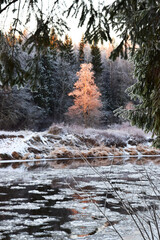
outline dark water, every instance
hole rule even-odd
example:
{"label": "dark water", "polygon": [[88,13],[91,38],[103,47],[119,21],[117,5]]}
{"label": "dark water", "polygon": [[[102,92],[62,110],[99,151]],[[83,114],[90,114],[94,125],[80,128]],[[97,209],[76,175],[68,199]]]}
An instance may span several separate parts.
{"label": "dark water", "polygon": [[94,170],[89,167],[80,167],[76,169],[46,169],[40,168],[33,171],[28,171],[23,167],[14,170],[10,167],[0,170],[0,239],[28,239],[53,239],[58,240],[62,239],[66,240],[71,239],[87,239],[98,240],[106,239],[113,240],[120,239],[111,225],[115,226],[118,231],[123,235],[124,239],[128,239],[128,233],[134,235],[136,239],[141,239],[127,211],[122,204],[122,200],[126,203],[131,205],[134,212],[138,214],[145,215],[147,211],[154,209],[159,213],[159,202],[160,196],[159,192],[160,180],[160,167],[155,165],[137,166],[130,164],[120,166],[104,167],[96,167]]}

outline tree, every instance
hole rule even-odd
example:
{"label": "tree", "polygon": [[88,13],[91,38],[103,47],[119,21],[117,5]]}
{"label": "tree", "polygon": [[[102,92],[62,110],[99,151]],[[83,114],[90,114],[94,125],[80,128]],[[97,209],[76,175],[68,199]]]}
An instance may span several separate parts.
{"label": "tree", "polygon": [[[121,116],[130,120],[132,124],[142,128],[146,131],[152,131],[153,134],[157,135],[157,138],[155,142],[156,146],[160,147],[160,97],[159,93],[160,89],[160,32],[159,24],[160,14],[160,6],[158,0],[144,0],[140,1],[136,0],[116,0],[109,6],[101,4],[97,10],[93,4],[93,0],[90,0],[86,2],[78,0],[80,1],[74,1],[69,9],[68,13],[77,16],[77,13],[81,12],[79,23],[80,26],[86,24],[87,27],[85,37],[90,41],[107,40],[111,41],[110,28],[112,27],[115,32],[117,32],[121,40],[118,46],[114,50],[111,55],[111,59],[116,59],[120,55],[126,59],[130,55],[134,62],[135,68],[134,75],[137,81],[128,91],[130,96],[137,99],[140,102],[132,109],[127,111],[123,110],[119,112]],[[85,19],[89,19],[87,25]],[[88,3],[89,7],[90,11],[88,11]]]}
{"label": "tree", "polygon": [[54,29],[51,29],[50,38],[50,48],[53,50],[57,50],[58,46],[59,46],[59,42],[58,37],[56,34]]}
{"label": "tree", "polygon": [[0,31],[0,37],[1,41],[0,48],[0,86],[3,87],[11,87],[15,85],[22,86],[25,84],[26,70],[26,55],[22,48],[22,47],[14,37],[13,39],[11,35],[7,36],[8,35],[4,36]]}
{"label": "tree", "polygon": [[58,63],[58,71],[59,75],[58,88],[56,88],[57,94],[57,100],[58,104],[57,113],[58,120],[63,121],[64,121],[64,112],[65,114],[68,108],[71,104],[72,102],[69,96],[68,97],[68,93],[72,91],[73,85],[75,82],[77,78],[76,75],[77,70],[78,71],[79,67],[75,61],[75,63],[71,63],[65,60],[64,58],[60,57],[59,56]]}
{"label": "tree", "polygon": [[57,84],[59,81],[59,74],[58,74],[56,56],[57,55],[53,56],[49,50],[44,57],[44,55],[43,54],[40,58],[38,63],[38,67],[37,82],[40,84],[36,87],[36,91],[33,94],[35,103],[39,106],[44,109],[47,114],[48,115],[54,117],[57,107],[57,93],[58,95],[57,88]]}
{"label": "tree", "polygon": [[99,47],[96,45],[94,43],[91,47],[91,52],[92,60],[93,70],[94,70],[97,77],[101,75],[102,73],[103,67],[102,69],[101,54]]}
{"label": "tree", "polygon": [[114,115],[114,110],[120,107],[120,106],[124,106],[125,107],[128,102],[132,100],[130,98],[125,91],[126,89],[135,83],[135,79],[132,77],[133,69],[133,64],[130,62],[121,58],[118,58],[114,61],[108,59],[109,51],[107,47],[107,49],[103,47],[101,50],[102,61],[103,71],[101,77],[98,78],[98,82],[96,82],[96,83],[99,88],[102,95],[101,94],[101,99],[103,106],[102,110],[103,118],[101,122],[102,123],[106,125],[107,124],[120,123],[121,119]]}
{"label": "tree", "polygon": [[99,110],[102,106],[102,104],[100,100],[100,95],[101,95],[97,86],[95,85],[94,80],[94,74],[91,70],[92,68],[92,64],[81,64],[81,69],[78,73],[77,71],[77,76],[79,77],[78,81],[74,84],[74,91],[70,93],[69,92],[69,96],[73,96],[74,98],[74,105],[70,107],[69,107],[67,115],[72,119],[76,119],[77,121],[81,119],[85,126],[89,126],[89,125],[94,123],[95,122],[100,118],[101,114],[100,110]]}
{"label": "tree", "polygon": [[[78,69],[74,69],[75,65],[68,62],[63,58],[57,50],[48,48],[48,51],[45,52],[45,56],[42,52],[39,56],[37,64],[38,70],[36,76],[37,85],[33,93],[34,99],[36,104],[43,109],[48,117],[54,121],[64,121],[64,114],[67,110],[69,106],[71,101],[68,96],[68,94],[72,89],[72,87],[75,81],[76,73]],[[34,75],[36,71],[36,66],[37,65],[33,64],[32,68],[29,69],[32,70],[32,75]],[[29,61],[33,62],[33,58]]]}
{"label": "tree", "polygon": [[[160,85],[160,30],[159,26],[160,10],[159,0],[116,0],[110,5],[106,5],[104,1],[99,1],[98,7],[95,7],[93,0],[73,0],[71,6],[69,7],[67,17],[71,14],[76,17],[79,16],[79,26],[83,26],[85,22],[86,30],[85,37],[88,41],[97,43],[99,40],[112,41],[110,34],[111,27],[118,35],[121,40],[118,46],[114,50],[111,55],[112,59],[116,59],[120,55],[126,59],[130,53],[134,62],[135,68],[135,76],[137,79],[137,83],[130,88],[129,93],[133,98],[137,98],[139,100],[139,104],[134,109],[124,113],[121,115],[131,120],[131,122],[147,131],[152,131],[155,135],[159,136],[157,139],[157,146],[160,146],[160,101],[159,97]],[[0,2],[0,13],[3,12],[16,2],[20,4],[21,0],[15,0],[11,1],[8,0]],[[33,7],[37,6],[37,0],[30,1],[26,0],[24,2],[34,9]],[[53,6],[56,4],[61,4],[60,0],[53,1]],[[63,21],[54,21],[59,24]],[[47,21],[52,20],[49,17]],[[54,7],[52,12],[56,9]]]}
{"label": "tree", "polygon": [[60,47],[61,55],[65,60],[66,61],[71,63],[72,62],[73,64],[74,60],[74,56],[73,51],[74,51],[73,47],[72,40],[68,35],[65,35],[65,39],[63,43],[61,40]]}
{"label": "tree", "polygon": [[34,102],[34,100],[31,92],[29,88],[26,86],[23,88],[19,89],[15,86],[11,89],[6,90],[4,89],[0,89],[0,129],[3,130],[12,130],[29,129],[40,130],[47,118],[46,119],[45,111],[37,106]]}
{"label": "tree", "polygon": [[84,40],[84,36],[82,36],[79,46],[79,60],[80,64],[84,63],[84,48],[85,44]]}

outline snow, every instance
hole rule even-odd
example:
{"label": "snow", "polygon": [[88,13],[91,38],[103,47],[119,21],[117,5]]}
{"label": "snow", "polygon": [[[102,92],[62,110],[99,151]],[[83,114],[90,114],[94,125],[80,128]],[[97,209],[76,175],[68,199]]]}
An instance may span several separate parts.
{"label": "snow", "polygon": [[[115,129],[103,130],[93,129],[89,128],[82,131],[82,129],[77,129],[77,133],[74,127],[72,132],[71,127],[67,127],[55,125],[59,132],[58,134],[48,131],[40,132],[24,131],[10,132],[4,131],[0,131],[0,152],[1,164],[6,160],[13,159],[15,163],[18,162],[27,162],[25,166],[27,167],[35,165],[31,162],[33,161],[37,162],[42,160],[44,165],[44,161],[51,163],[48,160],[65,159],[67,164],[67,159],[74,159],[79,158],[84,165],[85,157],[93,157],[97,158],[97,163],[99,158],[106,158],[107,164],[112,164],[118,162],[133,161],[138,155],[139,159],[145,155],[150,156],[156,156],[160,155],[160,150],[155,149],[150,147],[147,141],[148,136],[143,134],[142,139],[140,134],[137,129],[136,135],[137,133],[144,142],[145,143],[138,143],[135,145],[128,144],[128,140],[132,137],[132,131],[127,129],[127,134],[124,129]],[[54,167],[61,167],[66,162],[58,162],[56,166],[54,161]],[[54,124],[51,129],[54,131]],[[74,162],[76,165],[76,161],[71,161]],[[11,163],[12,160],[7,163]]]}
{"label": "snow", "polygon": [[[27,141],[36,133],[34,133],[30,131],[22,131],[14,132],[0,131],[0,137],[1,135],[8,136],[16,136],[13,138],[14,137],[9,138],[9,137],[1,139],[0,140],[0,153],[6,153],[11,155],[12,153],[12,152],[16,151],[24,154],[26,152],[26,148],[28,147]],[[19,136],[23,136],[25,138],[17,137]]]}

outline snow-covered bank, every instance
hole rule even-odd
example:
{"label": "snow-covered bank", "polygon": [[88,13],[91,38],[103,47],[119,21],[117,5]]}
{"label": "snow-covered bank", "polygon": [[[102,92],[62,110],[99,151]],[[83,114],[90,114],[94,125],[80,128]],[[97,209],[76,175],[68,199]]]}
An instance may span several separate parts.
{"label": "snow-covered bank", "polygon": [[67,158],[87,157],[116,156],[126,157],[129,156],[160,155],[160,150],[151,147],[151,139],[140,130],[132,127],[121,127],[113,129],[104,130],[96,129],[83,129],[79,127],[66,127],[57,125],[53,125],[48,131],[42,132],[21,131],[15,132],[10,132],[0,131],[0,160],[9,160],[20,159],[24,160],[29,159],[44,159]]}

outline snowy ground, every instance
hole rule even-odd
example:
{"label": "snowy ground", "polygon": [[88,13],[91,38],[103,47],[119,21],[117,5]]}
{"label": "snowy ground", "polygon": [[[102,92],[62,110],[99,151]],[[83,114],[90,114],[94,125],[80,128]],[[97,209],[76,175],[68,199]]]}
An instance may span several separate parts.
{"label": "snowy ground", "polygon": [[[0,131],[0,160],[29,160],[35,159],[39,160],[44,159],[48,160],[64,158],[66,159],[94,157],[100,158],[101,157],[118,157],[126,159],[130,158],[131,162],[136,155],[140,158],[144,156],[151,156],[160,155],[160,150],[151,147],[151,139],[149,135],[144,134],[144,132],[136,128],[127,126],[117,126],[111,129],[104,130],[100,129],[83,129],[83,128],[74,126],[66,127],[58,125],[53,125],[48,131],[42,132],[21,131],[15,132],[10,132]],[[115,161],[118,163],[118,159]],[[62,162],[67,164],[67,162]]]}

